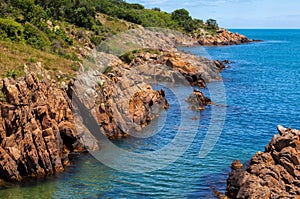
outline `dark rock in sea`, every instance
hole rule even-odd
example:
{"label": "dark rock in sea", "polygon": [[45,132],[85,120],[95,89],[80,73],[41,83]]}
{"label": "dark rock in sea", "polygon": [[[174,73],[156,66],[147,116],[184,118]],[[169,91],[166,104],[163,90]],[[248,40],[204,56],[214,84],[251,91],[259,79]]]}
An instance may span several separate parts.
{"label": "dark rock in sea", "polygon": [[190,107],[193,110],[204,110],[205,108],[205,106],[212,104],[212,101],[207,97],[200,91],[196,89],[195,88],[193,92],[186,101],[191,104]]}
{"label": "dark rock in sea", "polygon": [[215,60],[214,62],[216,66],[219,70],[219,72],[223,71],[227,66],[228,68],[228,64],[232,63],[228,60],[219,61],[221,60]]}
{"label": "dark rock in sea", "polygon": [[240,163],[236,161],[233,163],[232,170],[227,181],[227,187],[226,196],[230,198],[300,198],[300,185],[299,181],[300,177],[300,131],[298,130],[278,126],[279,135],[275,135],[269,144],[265,148],[265,152],[257,152],[252,158],[249,165],[245,170],[241,169]]}

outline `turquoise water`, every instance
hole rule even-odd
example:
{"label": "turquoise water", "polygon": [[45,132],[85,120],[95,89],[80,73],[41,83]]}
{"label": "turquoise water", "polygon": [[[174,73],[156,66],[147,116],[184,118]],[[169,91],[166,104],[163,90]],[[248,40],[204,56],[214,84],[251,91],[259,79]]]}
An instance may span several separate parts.
{"label": "turquoise water", "polygon": [[[251,38],[265,40],[261,42],[235,46],[215,47],[205,47],[206,52],[214,59],[227,59],[233,62],[222,74],[226,92],[227,105],[223,102],[217,103],[214,110],[218,112],[226,111],[226,120],[220,136],[215,138],[217,143],[212,151],[204,158],[199,158],[199,153],[209,126],[213,107],[209,107],[200,114],[189,110],[186,103],[179,104],[177,96],[171,93],[178,90],[183,96],[190,93],[190,88],[179,86],[167,90],[167,97],[170,103],[170,109],[162,115],[161,119],[153,122],[153,128],[159,127],[159,132],[150,138],[144,139],[129,138],[118,141],[114,144],[127,150],[142,153],[159,149],[171,142],[174,138],[182,120],[179,115],[190,115],[188,126],[184,131],[191,144],[180,158],[166,167],[152,172],[136,174],[130,174],[107,167],[88,154],[77,155],[71,160],[75,163],[63,174],[28,184],[10,186],[0,191],[0,198],[79,198],[213,198],[212,189],[224,191],[226,186],[226,180],[231,162],[237,158],[244,162],[248,161],[256,151],[262,150],[276,132],[276,125],[279,124],[296,128],[300,128],[299,112],[300,111],[300,30],[232,30],[246,35]],[[204,54],[200,47],[194,47],[184,49],[198,55]],[[223,82],[214,82],[210,84],[210,88],[219,87]],[[197,132],[195,136],[189,133],[189,129],[197,128]],[[199,123],[192,120],[193,115],[201,118]],[[153,131],[151,127],[145,131]]]}

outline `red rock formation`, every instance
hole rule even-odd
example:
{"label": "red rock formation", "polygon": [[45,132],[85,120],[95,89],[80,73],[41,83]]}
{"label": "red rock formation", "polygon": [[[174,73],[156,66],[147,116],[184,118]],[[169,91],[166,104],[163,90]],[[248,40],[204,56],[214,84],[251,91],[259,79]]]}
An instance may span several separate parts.
{"label": "red rock formation", "polygon": [[[168,105],[163,90],[157,91],[153,90],[149,84],[146,84],[143,76],[125,64],[117,57],[103,53],[98,53],[97,58],[110,56],[110,61],[104,65],[110,65],[111,71],[106,74],[101,73],[98,69],[102,69],[100,64],[97,69],[83,72],[78,75],[70,90],[69,95],[71,98],[78,99],[80,107],[74,107],[76,112],[80,112],[80,109],[88,109],[92,115],[88,117],[89,121],[93,117],[95,118],[101,132],[111,139],[128,136],[131,131],[141,130],[141,128],[145,126],[155,117],[157,117],[161,109],[167,109]],[[79,116],[83,126],[91,127],[91,124],[86,124],[85,117]]]}
{"label": "red rock formation", "polygon": [[1,102],[0,121],[0,178],[9,181],[20,181],[29,177],[34,177],[43,176],[63,171],[65,166],[69,165],[68,153],[73,152],[80,152],[84,150],[84,146],[78,140],[73,122],[73,118],[71,110],[63,92],[55,85],[49,82],[39,80],[35,74],[29,74],[19,81],[9,78],[3,79],[3,92],[6,98],[6,102]]}
{"label": "red rock formation", "polygon": [[[189,54],[163,51],[161,55],[143,55],[137,58],[143,58],[144,62],[135,60],[130,67],[114,56],[103,53],[97,55],[97,68],[101,69],[101,66],[110,67],[111,70],[92,70],[78,74],[75,81],[69,83],[68,95],[55,84],[44,80],[39,80],[35,74],[31,73],[18,80],[7,78],[3,80],[3,91],[6,102],[0,101],[0,180],[15,182],[29,178],[50,175],[63,171],[69,164],[69,152],[82,152],[87,148],[92,150],[99,147],[95,138],[102,133],[111,139],[126,136],[133,131],[138,131],[149,123],[153,118],[158,116],[160,110],[169,108],[163,90],[156,91],[146,82],[148,75],[168,79],[174,82],[176,78],[181,79],[193,85],[204,86],[206,81],[220,78],[217,68],[213,62],[203,58],[197,58]],[[197,99],[203,104],[208,103],[208,99],[196,92]],[[163,65],[162,69],[156,68]]]}
{"label": "red rock formation", "polygon": [[[80,123],[75,126],[74,122],[73,113],[71,109],[72,104],[65,92],[60,89],[54,84],[47,81],[39,80],[35,74],[31,73],[18,80],[7,78],[3,80],[3,92],[7,102],[0,102],[0,179],[11,182],[15,182],[25,180],[29,178],[45,176],[61,172],[70,164],[68,156],[70,152],[83,152],[87,146],[90,150],[95,148],[95,141],[92,135],[104,133],[109,138],[126,136],[131,128],[140,128],[148,124],[153,118],[157,116],[157,112],[152,112],[151,109],[155,104],[166,109],[168,105],[163,91],[155,91],[148,85],[141,83],[137,85],[133,85],[125,76],[115,82],[105,75],[102,76],[105,80],[105,88],[100,85],[93,87],[98,96],[92,104],[77,96],[81,103],[81,111],[89,122],[94,124],[90,129],[86,123]],[[114,89],[120,89],[120,84],[124,93],[114,93]],[[124,81],[128,80],[130,82],[127,86]],[[115,108],[116,104],[119,104],[121,108]],[[85,90],[88,87],[80,87]],[[89,105],[95,106],[91,109]],[[122,115],[122,111],[126,112]]]}
{"label": "red rock formation", "polygon": [[264,152],[257,152],[252,158],[248,167],[244,170],[239,167],[238,168],[233,165],[233,169],[227,181],[227,190],[226,195],[230,198],[300,198],[300,131],[288,128],[287,129],[281,126],[278,126],[279,135],[275,135],[271,141],[266,147]]}
{"label": "red rock formation", "polygon": [[215,80],[220,80],[219,70],[215,62],[202,57],[196,57],[188,53],[172,51],[161,50],[158,54],[153,54],[141,52],[134,54],[134,59],[131,61],[130,66],[136,68],[142,75],[152,77],[156,80],[164,82],[181,83],[188,84],[202,88],[206,87],[206,83]]}

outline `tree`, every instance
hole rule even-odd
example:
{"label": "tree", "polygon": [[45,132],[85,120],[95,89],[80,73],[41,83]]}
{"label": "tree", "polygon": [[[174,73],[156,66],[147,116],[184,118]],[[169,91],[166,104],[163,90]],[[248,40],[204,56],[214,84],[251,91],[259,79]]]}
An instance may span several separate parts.
{"label": "tree", "polygon": [[156,11],[161,12],[161,9],[157,7],[153,7],[155,8],[152,8],[152,10]]}
{"label": "tree", "polygon": [[208,19],[206,22],[209,28],[216,29],[218,28],[218,25],[216,20],[214,19]]}
{"label": "tree", "polygon": [[189,12],[185,9],[178,9],[173,12],[172,13],[172,19],[176,21],[183,22],[187,20],[188,20],[192,19],[189,14]]}
{"label": "tree", "polygon": [[187,32],[191,32],[198,28],[198,22],[192,19],[192,18],[187,10],[183,9],[178,9],[178,10],[173,11],[171,16],[173,20],[174,20]]}

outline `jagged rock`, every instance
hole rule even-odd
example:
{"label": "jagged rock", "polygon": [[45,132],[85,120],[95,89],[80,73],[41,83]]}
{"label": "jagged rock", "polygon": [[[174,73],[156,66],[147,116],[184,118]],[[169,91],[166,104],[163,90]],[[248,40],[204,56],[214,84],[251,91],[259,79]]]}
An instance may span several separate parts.
{"label": "jagged rock", "polygon": [[232,167],[232,170],[227,181],[227,188],[226,195],[230,198],[299,198],[300,194],[300,185],[299,181],[300,173],[300,131],[298,130],[277,126],[279,135],[275,135],[271,141],[266,147],[264,152],[257,152],[252,158],[248,167],[244,170],[238,168]]}
{"label": "jagged rock", "polygon": [[27,178],[32,177],[44,176],[63,171],[64,167],[68,165],[68,156],[69,152],[78,151],[80,152],[84,150],[82,143],[77,142],[78,138],[73,123],[73,119],[69,105],[62,91],[55,85],[47,81],[40,81],[34,73],[29,73],[23,78],[16,81],[10,78],[3,79],[3,92],[7,101],[1,103],[0,120],[0,178],[6,181],[21,181]]}
{"label": "jagged rock", "polygon": [[196,89],[195,88],[193,92],[186,101],[191,104],[190,108],[193,110],[204,110],[205,108],[205,106],[212,104],[212,101],[207,97],[200,91]]}
{"label": "jagged rock", "polygon": [[[77,76],[76,81],[70,84],[69,95],[73,100],[77,99],[77,103],[74,107],[75,112],[80,113],[75,115],[80,122],[75,124],[82,126],[86,126],[89,130],[94,126],[99,130],[97,130],[111,139],[127,136],[133,131],[139,130],[150,122],[153,118],[158,116],[161,108],[167,109],[168,105],[163,90],[157,91],[153,90],[151,86],[145,83],[144,77],[135,70],[122,62],[118,57],[97,52],[95,55],[95,59],[103,60],[97,63],[98,68],[84,71]],[[102,67],[106,67],[109,66],[111,70],[109,73],[103,73]],[[87,110],[91,113],[83,117],[83,110]],[[90,130],[90,133],[95,137],[99,136],[92,133],[96,130]],[[93,148],[96,146],[86,146],[89,148]],[[93,120],[93,124],[91,122],[86,120]],[[102,61],[106,59],[104,58],[109,58],[104,62]]]}
{"label": "jagged rock", "polygon": [[219,72],[223,71],[227,66],[228,68],[228,64],[232,63],[228,60],[219,61],[221,60],[215,60],[214,62],[216,66],[219,70]]}
{"label": "jagged rock", "polygon": [[[70,164],[69,157],[70,152],[81,152],[87,149],[92,150],[100,149],[96,138],[100,133],[112,139],[126,136],[149,124],[153,118],[157,117],[161,109],[165,109],[169,106],[163,90],[155,91],[149,84],[155,79],[175,83],[182,83],[200,87],[205,87],[206,82],[221,79],[218,68],[213,61],[182,52],[178,52],[173,48],[176,43],[181,43],[185,41],[176,39],[176,34],[170,33],[175,36],[161,44],[159,40],[153,40],[149,47],[161,45],[161,49],[159,54],[146,53],[137,55],[130,65],[125,64],[116,56],[104,53],[95,52],[95,66],[86,71],[81,68],[75,80],[70,82],[66,93],[48,80],[39,80],[36,74],[30,73],[18,80],[8,78],[2,79],[3,91],[6,102],[0,101],[0,180],[15,182],[29,178],[50,175],[63,171],[65,167]],[[202,106],[212,102],[199,91],[195,91],[196,101]],[[161,33],[157,35],[145,31],[155,37],[169,37]],[[282,165],[289,163],[282,161]],[[191,40],[185,40],[188,44]]]}
{"label": "jagged rock", "polygon": [[144,56],[147,53],[141,52],[134,54],[134,58],[129,65],[137,70],[140,74],[144,76],[151,77],[151,81],[156,81],[188,84],[202,88],[206,87],[206,83],[215,80],[220,80],[219,69],[214,62],[202,57],[196,57],[188,53],[180,52],[176,51],[172,51],[160,50],[159,54],[155,54],[146,60]]}

